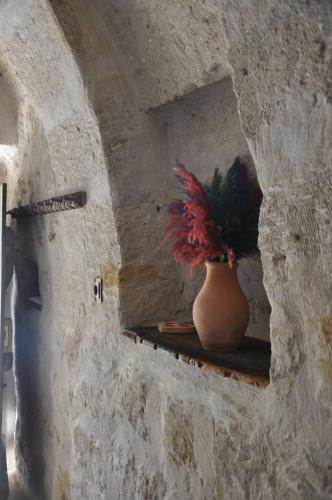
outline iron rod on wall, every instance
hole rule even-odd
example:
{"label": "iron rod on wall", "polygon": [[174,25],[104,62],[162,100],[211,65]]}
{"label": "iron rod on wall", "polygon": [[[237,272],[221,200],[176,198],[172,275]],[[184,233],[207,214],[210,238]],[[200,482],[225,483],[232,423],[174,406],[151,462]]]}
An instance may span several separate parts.
{"label": "iron rod on wall", "polygon": [[27,205],[22,205],[7,211],[7,214],[11,215],[14,219],[25,216],[45,215],[46,214],[63,211],[75,209],[83,207],[86,203],[86,193],[81,191],[81,192],[72,193],[67,195],[52,198],[42,201]]}

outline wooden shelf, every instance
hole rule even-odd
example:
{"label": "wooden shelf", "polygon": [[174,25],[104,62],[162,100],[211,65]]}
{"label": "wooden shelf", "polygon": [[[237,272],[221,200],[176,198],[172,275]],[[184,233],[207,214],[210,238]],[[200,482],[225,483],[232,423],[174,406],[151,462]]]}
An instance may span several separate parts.
{"label": "wooden shelf", "polygon": [[122,334],[137,344],[148,344],[155,349],[162,349],[167,351],[178,359],[194,365],[204,370],[212,370],[223,376],[239,380],[258,386],[266,386],[269,382],[269,375],[271,352],[271,343],[249,337],[245,337],[242,344],[236,351],[228,352],[220,352],[204,350],[201,345],[197,334],[178,334],[160,333],[157,327],[150,327],[134,327],[123,331]]}

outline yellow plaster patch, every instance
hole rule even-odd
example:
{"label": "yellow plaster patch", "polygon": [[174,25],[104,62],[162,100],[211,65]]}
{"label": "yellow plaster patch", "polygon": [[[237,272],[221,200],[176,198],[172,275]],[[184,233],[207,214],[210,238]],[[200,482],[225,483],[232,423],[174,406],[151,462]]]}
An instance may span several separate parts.
{"label": "yellow plaster patch", "polygon": [[101,265],[101,273],[103,281],[103,284],[104,288],[108,288],[117,287],[119,286],[119,268],[115,266],[111,265]]}
{"label": "yellow plaster patch", "polygon": [[323,331],[326,336],[331,336],[332,338],[332,315],[329,316],[324,318],[322,318],[320,323]]}
{"label": "yellow plaster patch", "polygon": [[324,356],[315,363],[322,376],[324,381],[327,383],[332,383],[332,314],[327,315],[329,316],[314,318],[308,318],[307,323],[312,326],[319,327],[323,335],[319,337],[318,341],[322,348],[323,348]]}
{"label": "yellow plaster patch", "polygon": [[150,283],[157,280],[159,276],[159,270],[157,266],[149,265],[131,265],[118,268],[118,267],[111,265],[101,265],[101,271],[104,287],[109,288],[115,287],[124,288],[131,286],[138,285],[142,283]]}
{"label": "yellow plaster patch", "polygon": [[310,326],[319,327],[324,334],[326,339],[328,342],[332,340],[332,314],[327,315],[329,316],[314,318],[307,318],[307,322]]}
{"label": "yellow plaster patch", "polygon": [[59,468],[57,473],[55,489],[54,491],[53,500],[70,500],[70,481],[69,477],[68,472],[60,467]]}

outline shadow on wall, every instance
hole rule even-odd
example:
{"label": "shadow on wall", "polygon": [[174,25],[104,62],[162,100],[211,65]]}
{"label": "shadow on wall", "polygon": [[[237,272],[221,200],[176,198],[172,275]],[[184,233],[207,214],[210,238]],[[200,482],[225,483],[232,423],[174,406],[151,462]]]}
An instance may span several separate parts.
{"label": "shadow on wall", "polygon": [[16,301],[14,306],[15,318],[15,367],[17,399],[16,455],[16,466],[19,476],[27,480],[29,488],[38,498],[46,498],[44,490],[44,480],[45,464],[43,456],[43,428],[41,420],[43,405],[41,386],[45,386],[47,380],[40,380],[39,373],[40,358],[42,354],[40,347],[40,332],[39,328],[40,312],[28,298],[39,296],[39,288],[38,269],[35,261],[31,237],[32,231],[30,219],[26,218],[17,222],[17,234],[19,251],[16,256],[15,264],[17,283]]}

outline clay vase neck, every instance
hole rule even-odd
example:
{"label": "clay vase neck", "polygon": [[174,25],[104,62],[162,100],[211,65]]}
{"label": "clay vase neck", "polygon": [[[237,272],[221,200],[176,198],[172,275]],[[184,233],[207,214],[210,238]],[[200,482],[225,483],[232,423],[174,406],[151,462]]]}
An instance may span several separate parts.
{"label": "clay vase neck", "polygon": [[238,264],[235,263],[231,269],[228,264],[211,262],[207,262],[206,265],[207,272],[205,281],[202,288],[196,298],[193,308],[193,320],[203,347],[206,349],[226,351],[236,349],[242,340],[248,325],[249,319],[249,307],[248,302],[239,284],[237,274]]}

